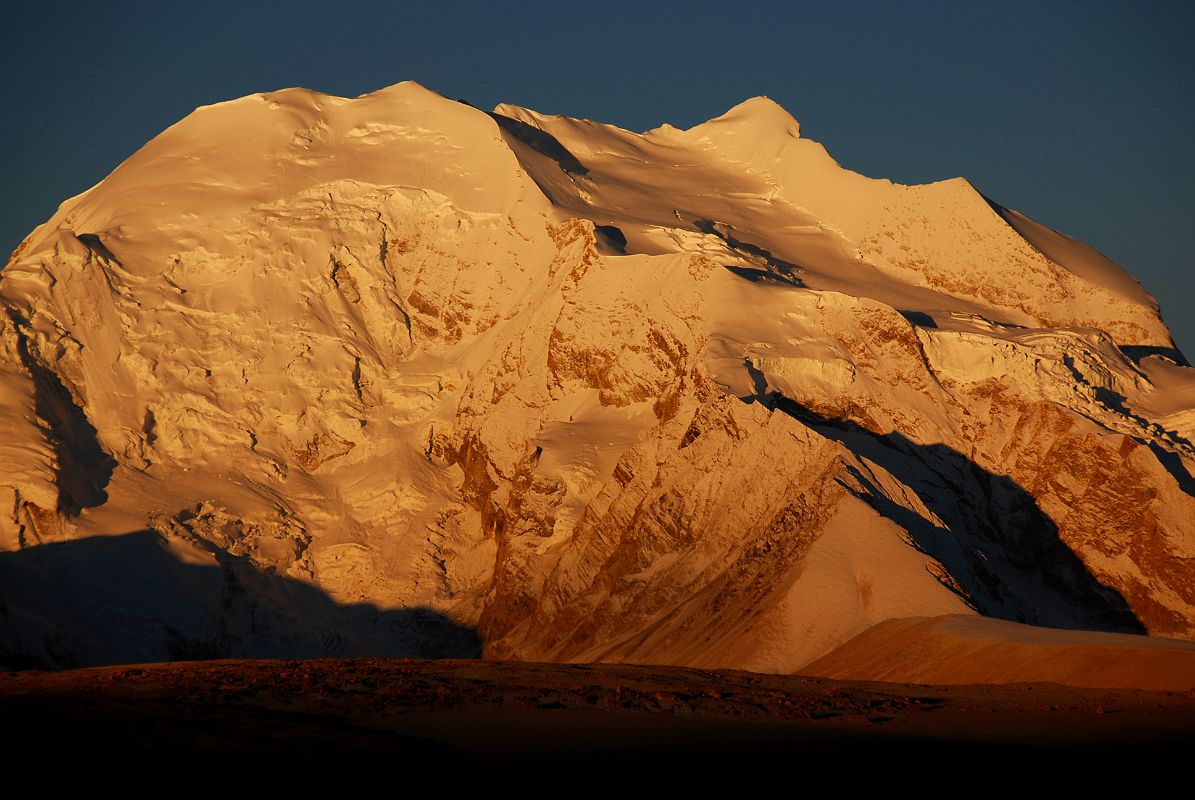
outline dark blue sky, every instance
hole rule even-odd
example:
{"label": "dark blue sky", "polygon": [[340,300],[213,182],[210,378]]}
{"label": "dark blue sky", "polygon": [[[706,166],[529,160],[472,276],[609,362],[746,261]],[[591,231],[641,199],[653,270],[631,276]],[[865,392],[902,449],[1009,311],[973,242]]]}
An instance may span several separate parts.
{"label": "dark blue sky", "polygon": [[1195,4],[1184,2],[761,2],[609,3],[339,2],[33,2],[6,0],[0,7],[0,72],[3,76],[5,121],[0,132],[4,192],[0,196],[0,248],[7,252],[64,199],[94,184],[151,137],[199,105],[296,84],[349,97],[409,78],[484,108],[503,101],[644,130],[666,121],[684,127],[716,115],[750,95],[766,94],[787,107],[802,124],[803,135],[822,141],[842,164],[869,175],[916,183],[964,174],[990,197],[1095,246],[1133,272],[1158,299],[1181,347],[1195,357]]}

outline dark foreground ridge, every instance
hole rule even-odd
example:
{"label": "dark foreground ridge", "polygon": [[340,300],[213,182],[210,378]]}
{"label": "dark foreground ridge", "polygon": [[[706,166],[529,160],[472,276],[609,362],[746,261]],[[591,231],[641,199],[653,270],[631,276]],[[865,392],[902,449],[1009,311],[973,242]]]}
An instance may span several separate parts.
{"label": "dark foreground ridge", "polygon": [[585,782],[648,774],[657,782],[688,783],[779,775],[839,775],[848,783],[900,776],[961,775],[977,768],[997,779],[1061,763],[1081,781],[1084,763],[1126,774],[1195,745],[1195,693],[1076,689],[1053,685],[934,687],[849,682],[733,671],[615,665],[560,665],[460,660],[324,659],[320,660],[192,662],[51,672],[0,673],[0,713],[5,719],[3,749],[13,765],[111,764],[131,758],[165,769],[219,764],[224,771],[285,763],[292,778],[304,763],[364,770],[455,769],[456,778],[503,775],[585,777]]}

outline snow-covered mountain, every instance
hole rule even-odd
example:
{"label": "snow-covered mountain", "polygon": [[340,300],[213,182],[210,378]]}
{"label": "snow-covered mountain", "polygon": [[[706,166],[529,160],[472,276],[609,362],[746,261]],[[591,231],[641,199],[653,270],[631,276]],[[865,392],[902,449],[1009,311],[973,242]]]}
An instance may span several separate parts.
{"label": "snow-covered mountain", "polygon": [[22,243],[0,275],[0,656],[58,665],[218,655],[470,654],[545,660],[616,660],[793,671],[875,624],[896,617],[979,614],[1035,624],[1195,637],[1195,378],[1140,283],[1094,250],[988,199],[964,179],[908,187],[844,170],[773,101],[756,97],[689,131],[665,126],[645,133],[503,105],[488,113],[407,82],[351,100],[292,88],[201,108],[151,141],[94,188],[70,200]]}

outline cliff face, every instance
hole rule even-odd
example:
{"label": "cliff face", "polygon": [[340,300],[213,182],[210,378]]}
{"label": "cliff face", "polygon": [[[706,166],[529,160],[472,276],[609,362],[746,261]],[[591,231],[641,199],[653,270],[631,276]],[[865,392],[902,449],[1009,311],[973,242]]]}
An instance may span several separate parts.
{"label": "cliff face", "polygon": [[[192,654],[429,653],[473,630],[490,655],[796,669],[875,623],[894,617],[971,612],[1031,623],[1195,636],[1195,372],[1184,366],[1152,301],[1132,278],[1097,253],[984,198],[963,180],[907,188],[842,170],[780,107],[760,97],[687,132],[665,127],[645,134],[503,106],[490,115],[407,83],[350,101],[294,89],[203,108],[169,129],[29,236],[0,275],[0,426],[0,590],[13,613],[0,626],[3,653],[63,664]],[[95,550],[137,531],[167,559],[94,558]],[[208,576],[163,598],[144,588],[189,564]],[[69,588],[128,581],[142,589],[96,596]]]}

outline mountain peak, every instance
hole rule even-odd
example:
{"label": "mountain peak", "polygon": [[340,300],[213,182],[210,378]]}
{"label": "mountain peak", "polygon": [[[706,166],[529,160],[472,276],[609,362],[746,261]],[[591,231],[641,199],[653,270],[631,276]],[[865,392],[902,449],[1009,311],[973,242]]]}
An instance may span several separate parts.
{"label": "mountain peak", "polygon": [[362,95],[362,97],[379,96],[430,96],[443,99],[444,95],[414,80],[405,80]]}
{"label": "mountain peak", "polygon": [[754,96],[734,106],[723,114],[698,126],[703,129],[712,126],[728,126],[748,128],[761,132],[773,132],[786,134],[794,138],[800,138],[800,127],[798,121],[784,108],[773,100],[765,96]]}
{"label": "mountain peak", "polygon": [[294,88],[209,107],[170,127],[37,230],[0,274],[0,602],[0,660],[56,666],[189,656],[448,655],[484,641],[487,658],[632,661],[792,672],[885,619],[977,614],[1063,626],[1195,637],[1193,573],[1195,526],[1195,371],[1181,365],[1153,299],[1095,251],[986,200],[963,179],[908,187],[843,170],[775,101],[756,96],[688,132],[664,127],[645,134],[503,104],[493,116],[407,81],[352,100]]}

